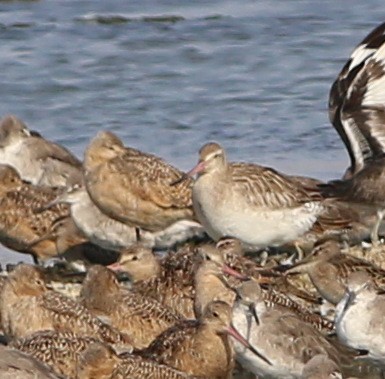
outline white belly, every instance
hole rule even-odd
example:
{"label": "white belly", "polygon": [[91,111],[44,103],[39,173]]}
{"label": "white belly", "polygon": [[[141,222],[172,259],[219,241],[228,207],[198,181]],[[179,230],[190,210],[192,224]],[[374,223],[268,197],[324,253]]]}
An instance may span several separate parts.
{"label": "white belly", "polygon": [[44,171],[39,167],[39,162],[32,160],[30,156],[29,151],[24,144],[22,140],[16,143],[8,146],[3,149],[0,149],[0,163],[9,165],[15,168],[19,174],[22,179],[31,183],[37,185]]}
{"label": "white belly", "polygon": [[373,319],[372,315],[370,312],[376,305],[375,301],[368,301],[361,299],[349,307],[342,313],[344,307],[347,300],[347,296],[346,294],[338,305],[336,311],[336,319],[335,323],[337,336],[343,343],[355,349],[368,350],[371,357],[384,363],[385,361],[385,338],[383,333],[384,327],[384,322],[379,319]]}
{"label": "white belly", "polygon": [[136,242],[136,237],[135,228],[128,226],[105,215],[90,201],[90,203],[86,205],[76,204],[71,205],[71,215],[76,225],[91,242],[104,248],[114,250],[119,250],[129,246]]}
{"label": "white belly", "polygon": [[279,336],[286,342],[274,344],[276,342],[269,343],[268,335],[263,332],[264,325],[262,317],[258,326],[252,318],[249,325],[244,310],[235,307],[233,311],[233,324],[243,337],[249,341],[254,348],[272,363],[272,365],[268,364],[238,342],[234,340],[234,349],[237,355],[237,360],[246,368],[258,376],[271,379],[300,379],[304,364],[299,361],[296,357],[288,355],[288,347],[290,336]]}
{"label": "white belly", "polygon": [[194,209],[198,218],[211,238],[217,240],[225,236],[238,238],[244,243],[258,248],[262,248],[268,246],[278,246],[296,239],[308,231],[313,225],[322,209],[322,206],[316,202],[307,203],[295,208],[290,208],[276,209],[251,207],[238,199],[234,200],[231,198],[222,201],[208,191],[200,191],[196,190],[194,185],[193,194],[193,199]]}

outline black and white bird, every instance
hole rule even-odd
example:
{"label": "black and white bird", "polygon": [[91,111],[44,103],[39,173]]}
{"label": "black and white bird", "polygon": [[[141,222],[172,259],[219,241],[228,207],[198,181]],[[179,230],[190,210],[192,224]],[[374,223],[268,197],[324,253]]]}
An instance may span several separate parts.
{"label": "black and white bird", "polygon": [[351,164],[345,174],[345,178],[353,176],[358,172],[370,161],[384,155],[385,151],[385,23],[382,23],[371,32],[354,50],[333,84],[331,88],[329,99],[329,117],[344,143],[350,156]]}
{"label": "black and white bird", "polygon": [[380,226],[385,214],[385,194],[383,190],[385,183],[385,22],[374,29],[356,48],[331,87],[329,102],[329,117],[347,148],[351,160],[350,167],[346,170],[343,180],[333,181],[325,185],[321,184],[322,195],[326,197],[333,197],[358,206],[362,217],[368,220],[372,220],[368,224],[371,229],[371,238],[373,243],[379,243],[378,235]]}

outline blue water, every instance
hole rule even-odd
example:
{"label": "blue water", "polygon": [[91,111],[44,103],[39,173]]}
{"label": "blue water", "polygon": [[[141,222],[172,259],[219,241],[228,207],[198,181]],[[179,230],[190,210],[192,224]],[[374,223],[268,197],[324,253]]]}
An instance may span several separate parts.
{"label": "blue water", "polygon": [[43,1],[0,1],[0,116],[13,112],[46,137],[65,145],[81,157],[89,139],[100,129],[112,129],[129,145],[161,156],[182,169],[189,169],[196,163],[199,146],[210,140],[218,141],[226,147],[231,160],[247,160],[271,166],[288,173],[304,174],[324,179],[338,178],[349,164],[345,149],[328,120],[327,105],[329,88],[354,46],[374,27],[385,19],[385,5],[381,0],[321,1],[304,0],[220,1],[211,0],[199,1],[167,0],[158,1],[130,0],[96,1],[49,0]]}

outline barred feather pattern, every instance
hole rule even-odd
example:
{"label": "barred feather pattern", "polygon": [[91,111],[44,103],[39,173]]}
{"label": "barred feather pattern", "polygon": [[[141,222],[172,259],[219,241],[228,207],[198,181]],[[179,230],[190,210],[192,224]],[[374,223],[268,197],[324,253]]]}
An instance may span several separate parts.
{"label": "barred feather pattern", "polygon": [[100,339],[105,342],[110,344],[126,342],[126,337],[119,332],[92,315],[88,309],[76,301],[56,292],[48,291],[39,299],[39,305],[44,309],[46,317],[51,319],[53,330],[74,331],[79,335],[88,336]]}
{"label": "barred feather pattern", "polygon": [[135,348],[141,348],[145,347],[167,328],[175,324],[181,317],[174,313],[169,309],[153,298],[144,296],[134,290],[130,290],[120,287],[113,273],[108,269],[102,266],[93,266],[89,271],[83,285],[81,293],[83,304],[96,316],[108,319],[109,323],[129,337],[132,344]]}
{"label": "barred feather pattern", "polygon": [[45,363],[52,368],[56,373],[64,375],[67,377],[74,378],[76,374],[76,369],[80,354],[92,343],[97,341],[95,338],[80,336],[74,333],[70,332],[44,331],[39,331],[25,338],[20,338],[11,342],[10,346],[26,353]]}
{"label": "barred feather pattern", "polygon": [[242,163],[231,163],[229,166],[231,174],[232,182],[235,191],[238,191],[244,194],[250,206],[265,207],[275,209],[291,207],[296,207],[302,204],[314,200],[299,185],[299,183],[291,180],[271,168],[259,166],[254,164]]}
{"label": "barred feather pattern", "polygon": [[139,353],[147,358],[152,359],[161,364],[165,364],[192,375],[209,377],[218,379],[227,378],[234,364],[234,355],[232,346],[226,333],[230,323],[231,313],[231,307],[223,302],[220,301],[211,303],[206,309],[204,314],[200,320],[184,320],[175,325],[164,332],[144,350]]}
{"label": "barred feather pattern", "polygon": [[0,241],[6,246],[21,252],[31,253],[39,257],[44,257],[56,255],[56,249],[53,242],[51,247],[48,246],[44,251],[44,245],[40,251],[40,245],[30,246],[32,242],[41,237],[48,234],[52,231],[52,225],[58,220],[69,216],[69,207],[63,204],[55,206],[48,210],[40,211],[35,211],[51,201],[58,195],[58,191],[50,188],[34,186],[23,182],[19,187],[8,190],[5,189],[0,199]]}
{"label": "barred feather pattern", "polygon": [[122,379],[126,378],[137,379],[143,378],[150,379],[191,379],[196,378],[183,372],[177,370],[169,366],[165,365],[158,364],[153,361],[139,356],[132,355],[128,357],[125,357],[115,370],[113,374],[112,379]]}
{"label": "barred feather pattern", "polygon": [[[107,215],[117,220],[132,226],[137,226],[146,230],[155,231],[163,229],[177,221],[184,219],[193,219],[191,192],[192,179],[186,177],[186,180],[177,181],[186,176],[180,171],[154,155],[144,153],[132,148],[120,148],[112,155],[108,154],[104,157],[95,158],[99,163],[99,165],[86,167],[85,181],[87,190],[94,203]],[[86,152],[86,162],[88,155],[103,155],[104,151],[100,151],[91,143]]]}

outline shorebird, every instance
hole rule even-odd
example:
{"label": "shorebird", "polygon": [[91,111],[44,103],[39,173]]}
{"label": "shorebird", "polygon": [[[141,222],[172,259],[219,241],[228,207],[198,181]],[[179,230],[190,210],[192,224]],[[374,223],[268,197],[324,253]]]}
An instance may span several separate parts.
{"label": "shorebird", "polygon": [[120,357],[109,347],[99,343],[94,343],[88,347],[86,351],[81,355],[76,378],[79,379],[110,379],[119,378],[142,379],[146,378],[159,379],[193,379],[194,377],[165,365],[159,364],[151,360],[146,359],[138,355],[125,355]]}
{"label": "shorebird", "polygon": [[247,163],[228,163],[224,149],[218,143],[207,143],[199,150],[199,163],[189,172],[189,176],[198,175],[192,189],[193,206],[198,219],[212,239],[216,241],[223,237],[236,237],[244,244],[256,248],[263,248],[269,246],[279,246],[295,240],[314,227],[341,229],[347,223],[322,217],[325,209],[318,195],[316,201],[298,181],[269,168]]}
{"label": "shorebird", "polygon": [[35,241],[50,231],[52,224],[57,220],[69,216],[69,208],[65,205],[57,205],[49,210],[42,212],[34,212],[39,208],[56,197],[58,193],[56,190],[49,188],[36,186],[23,182],[15,169],[7,165],[0,165],[0,242],[6,246],[14,250],[32,255],[36,261],[46,259],[56,255],[57,253],[54,241],[47,240],[32,244],[31,243]]}
{"label": "shorebird", "polygon": [[81,336],[71,332],[60,332],[48,330],[44,330],[32,334],[26,337],[13,340],[10,344],[13,348],[31,356],[47,365],[58,374],[63,375],[67,378],[76,378],[76,373],[77,367],[81,353],[86,350],[88,346],[98,341],[97,339]]}
{"label": "shorebird", "polygon": [[385,309],[385,297],[383,293],[377,292],[375,285],[368,273],[364,272],[354,272],[348,277],[347,284],[347,289],[344,296],[337,306],[336,311],[335,323],[337,336],[342,343],[355,349],[367,351],[367,356],[383,365],[385,361],[385,347],[383,333],[385,326],[385,321],[383,317]]}
{"label": "shorebird", "polygon": [[215,301],[222,301],[232,306],[235,299],[235,294],[223,275],[227,273],[238,279],[246,279],[243,275],[239,274],[226,265],[222,256],[217,254],[213,254],[209,251],[201,251],[199,253],[203,260],[199,266],[194,277],[195,295],[194,307],[196,318],[200,317],[210,302]]}
{"label": "shorebird", "polygon": [[89,241],[77,227],[72,219],[69,215],[68,217],[60,218],[53,222],[48,233],[32,241],[28,246],[31,248],[45,241],[51,241],[55,243],[57,257],[64,258],[67,262],[82,262],[86,264],[101,264],[106,265],[111,264],[117,260],[119,256],[118,251],[108,250]]}
{"label": "shorebird", "polygon": [[180,322],[163,333],[144,350],[140,353],[144,356],[154,360],[159,363],[168,365],[191,375],[201,376],[218,379],[230,378],[234,363],[234,356],[231,342],[229,339],[229,334],[249,348],[253,350],[253,354],[260,356],[259,353],[248,344],[231,325],[231,308],[228,304],[221,301],[216,301],[209,304],[201,318],[197,320],[185,320]]}
{"label": "shorebird", "polygon": [[383,157],[374,158],[366,162],[364,167],[349,179],[332,181],[324,185],[320,186],[323,196],[337,198],[337,199],[352,203],[362,208],[362,214],[366,215],[376,214],[376,220],[371,230],[370,236],[373,243],[378,245],[379,241],[378,233],[380,225],[385,214],[385,197],[383,189],[385,184],[385,158]]}
{"label": "shorebird", "polygon": [[302,371],[306,363],[314,356],[318,354],[324,354],[338,362],[339,354],[336,348],[317,330],[307,323],[299,319],[295,314],[279,309],[268,309],[265,304],[261,290],[258,284],[252,280],[242,284],[238,291],[238,298],[233,309],[233,325],[245,339],[265,357],[272,363],[269,365],[243,346],[235,342],[235,350],[237,354],[237,360],[246,368],[257,375],[278,378],[301,378]]}
{"label": "shorebird", "polygon": [[207,303],[213,300],[222,300],[230,302],[234,295],[232,291],[226,286],[223,274],[227,274],[244,280],[244,276],[226,266],[220,255],[198,254],[191,250],[181,250],[172,254],[160,261],[149,248],[137,245],[122,252],[120,260],[115,264],[108,266],[114,270],[125,271],[133,283],[133,290],[146,297],[152,297],[171,309],[187,318],[191,318],[201,314]]}
{"label": "shorebird", "polygon": [[385,271],[371,263],[365,260],[361,259],[349,254],[342,253],[340,245],[337,241],[330,240],[319,245],[315,248],[310,256],[299,262],[286,271],[286,275],[302,273],[308,274],[313,284],[322,297],[333,304],[337,304],[342,298],[346,289],[346,281],[348,276],[352,273],[358,271],[363,271],[368,273],[379,287],[385,287]]}
{"label": "shorebird", "polygon": [[329,102],[329,117],[344,143],[350,156],[351,164],[344,176],[344,181],[335,181],[323,188],[326,196],[335,196],[346,201],[357,203],[377,214],[377,220],[372,228],[371,237],[373,243],[378,243],[378,229],[385,213],[385,197],[381,194],[384,183],[385,163],[384,155],[385,151],[385,130],[383,126],[385,120],[384,111],[385,91],[383,90],[385,81],[385,22],[374,29],[355,49],[331,88]]}
{"label": "shorebird", "polygon": [[307,362],[303,369],[301,379],[343,379],[342,374],[340,369],[338,365],[326,355],[319,354],[314,356]]}
{"label": "shorebird", "polygon": [[154,298],[165,306],[171,309],[176,313],[180,314],[186,318],[194,318],[194,301],[195,297],[194,278],[194,273],[199,259],[194,248],[181,248],[177,252],[168,254],[165,258],[161,259],[153,254],[152,250],[140,244],[136,244],[129,248],[122,251],[120,258],[116,263],[109,266],[113,270],[126,272],[132,284],[132,289],[136,292],[147,298]]}
{"label": "shorebird", "polygon": [[42,330],[70,331],[83,336],[95,337],[109,343],[124,345],[127,341],[127,337],[92,315],[84,306],[72,299],[62,294],[49,290],[46,285],[42,271],[37,267],[25,264],[20,264],[8,276],[7,280],[1,292],[0,303],[1,316],[5,335],[9,338],[19,338],[27,336],[37,331]]}
{"label": "shorebird", "polygon": [[121,288],[113,272],[103,266],[95,265],[88,270],[81,292],[82,303],[97,317],[108,320],[108,323],[128,336],[132,345],[139,349],[147,346],[162,332],[176,323],[181,317],[170,310],[153,298],[143,296],[137,292]]}
{"label": "shorebird", "polygon": [[38,360],[29,355],[17,350],[4,346],[0,346],[0,378],[5,379],[65,379],[62,377],[57,375],[49,368]]}
{"label": "shorebird", "polygon": [[[311,324],[318,329],[322,331],[329,332],[333,330],[334,326],[332,322],[321,316],[308,310],[292,298],[300,298],[308,302],[313,300],[313,299],[291,284],[283,277],[279,274],[260,266],[253,261],[244,256],[239,255],[239,252],[231,252],[229,249],[230,242],[238,246],[238,242],[231,242],[232,238],[218,241],[217,247],[210,245],[204,245],[199,248],[200,254],[211,260],[222,261],[232,269],[233,269],[244,277],[248,277],[252,278],[261,284],[267,284],[267,287],[262,287],[262,293],[265,303],[268,308],[283,308],[296,314],[301,319]],[[235,282],[231,276],[228,281],[233,288],[239,284],[239,280]],[[207,288],[211,289],[211,293],[215,293],[215,287],[208,285],[202,288]],[[222,292],[226,292],[224,288],[220,291],[218,287],[218,292]]]}
{"label": "shorebird", "polygon": [[[44,207],[49,208],[60,203],[65,203],[70,205],[71,217],[79,230],[93,243],[106,249],[119,250],[129,247],[136,242],[137,236],[135,228],[108,216],[99,209],[91,199],[85,187],[79,186],[74,186]],[[203,229],[197,222],[189,220],[181,220],[164,229],[157,232],[142,231],[140,234],[140,243],[149,247],[166,248],[173,246],[176,243],[181,242],[203,233]]]}
{"label": "shorebird", "polygon": [[358,173],[372,159],[382,156],[385,152],[384,108],[385,92],[383,88],[385,68],[385,22],[377,27],[356,47],[331,87],[329,99],[329,116],[330,120],[340,136],[348,151],[351,163],[345,174],[345,178],[351,177]]}
{"label": "shorebird", "polygon": [[76,184],[82,182],[81,162],[65,148],[59,145],[44,139],[37,133],[32,133],[22,121],[12,114],[3,118],[0,122],[0,164],[8,164],[15,168],[23,180],[30,182],[35,185],[40,185],[52,187],[63,187]]}
{"label": "shorebird", "polygon": [[86,188],[93,202],[99,207],[102,212],[119,221],[135,227],[154,232],[164,229],[177,221],[185,219],[192,220],[193,216],[191,193],[191,180],[184,181],[174,186],[169,185],[182,176],[182,172],[175,168],[156,156],[144,153],[135,149],[125,147],[120,139],[111,132],[104,131],[99,133],[91,141],[86,150],[84,162]]}

